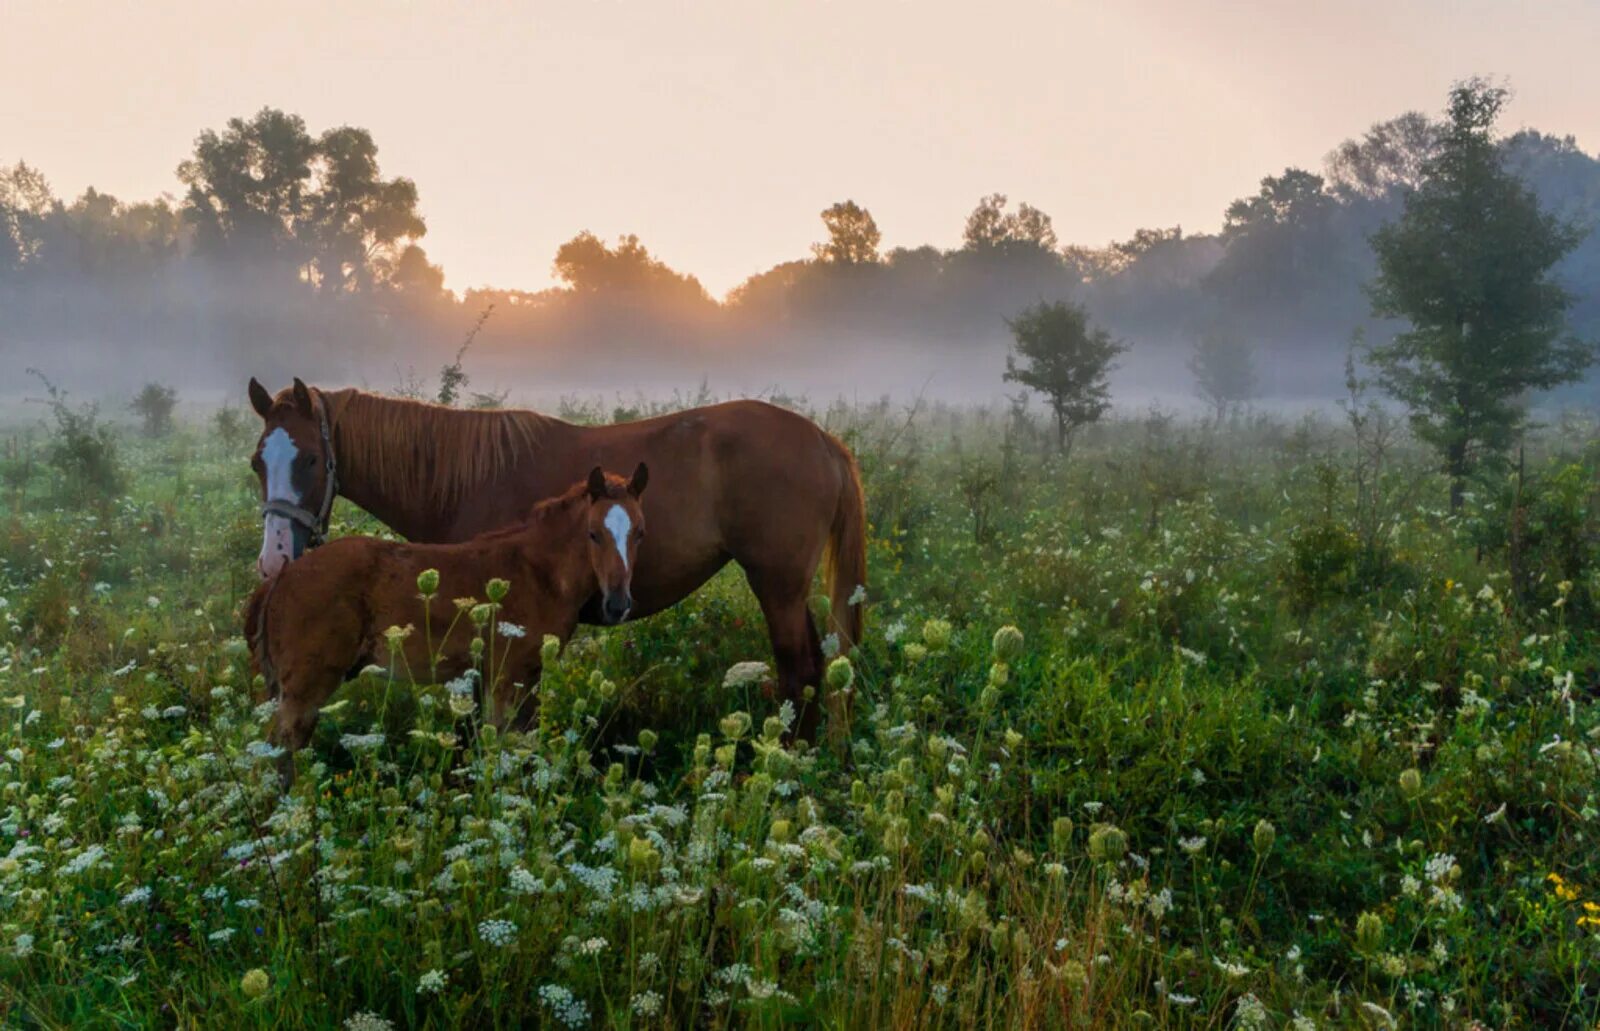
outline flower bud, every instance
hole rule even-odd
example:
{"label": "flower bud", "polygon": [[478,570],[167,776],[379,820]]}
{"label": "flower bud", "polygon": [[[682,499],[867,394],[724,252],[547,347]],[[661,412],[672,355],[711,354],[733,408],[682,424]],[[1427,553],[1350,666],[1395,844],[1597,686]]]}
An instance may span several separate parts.
{"label": "flower bud", "polygon": [[737,711],[722,718],[719,725],[724,736],[735,741],[742,739],[749,731],[751,724],[751,718],[748,713]]}
{"label": "flower bud", "polygon": [[1024,639],[1022,632],[1013,625],[1006,625],[997,630],[993,638],[992,645],[993,654],[996,661],[1009,664],[1022,654]]}
{"label": "flower bud", "polygon": [[1402,792],[1408,799],[1413,799],[1421,793],[1422,787],[1422,778],[1419,770],[1413,767],[1402,771],[1399,777],[1399,785]]}
{"label": "flower bud", "polygon": [[504,600],[511,586],[507,580],[500,578],[491,578],[486,585],[485,592],[490,601],[497,604]]}
{"label": "flower bud", "polygon": [[854,678],[853,667],[847,657],[841,656],[832,661],[827,668],[825,678],[827,686],[834,691],[842,691],[847,689],[852,685]]}
{"label": "flower bud", "polygon": [[660,855],[653,843],[649,839],[642,837],[635,837],[629,842],[627,851],[628,861],[631,868],[639,872],[646,872],[654,869],[660,862]]}
{"label": "flower bud", "polygon": [[427,569],[418,574],[417,585],[420,593],[425,597],[431,598],[437,592],[440,582],[440,572],[436,569]]}
{"label": "flower bud", "polygon": [[1091,858],[1100,861],[1114,862],[1122,857],[1127,847],[1127,837],[1125,832],[1111,824],[1097,824],[1091,831],[1088,843],[1088,850]]}
{"label": "flower bud", "polygon": [[936,618],[925,623],[922,630],[923,642],[931,652],[942,652],[949,646],[953,629],[948,621]]}
{"label": "flower bud", "polygon": [[652,729],[647,728],[639,731],[637,739],[638,746],[643,753],[652,753],[658,741],[658,734]]}
{"label": "flower bud", "polygon": [[1069,817],[1063,816],[1055,819],[1052,826],[1052,848],[1059,854],[1063,854],[1069,850],[1074,829],[1074,821]]}
{"label": "flower bud", "polygon": [[1264,856],[1271,851],[1276,837],[1276,830],[1274,825],[1266,819],[1261,819],[1255,826],[1252,837],[1252,842],[1254,849],[1258,856]]}
{"label": "flower bud", "polygon": [[266,972],[260,968],[253,968],[246,973],[241,980],[240,987],[245,996],[251,999],[258,999],[265,995],[270,989],[270,981]]}
{"label": "flower bud", "polygon": [[547,666],[554,664],[560,652],[561,642],[557,636],[552,634],[545,634],[542,640],[540,652],[542,663]]}
{"label": "flower bud", "polygon": [[1357,952],[1365,955],[1375,953],[1382,944],[1384,925],[1382,919],[1378,914],[1368,911],[1360,914],[1355,925],[1355,941]]}

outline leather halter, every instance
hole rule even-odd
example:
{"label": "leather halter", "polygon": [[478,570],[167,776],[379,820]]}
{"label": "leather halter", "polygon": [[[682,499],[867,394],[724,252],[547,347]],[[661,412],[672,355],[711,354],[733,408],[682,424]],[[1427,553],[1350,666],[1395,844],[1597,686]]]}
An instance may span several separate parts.
{"label": "leather halter", "polygon": [[333,503],[337,492],[336,462],[325,405],[319,392],[315,398],[325,459],[325,486],[324,495],[319,511],[315,513],[284,499],[274,499],[264,502],[260,508],[261,519],[274,515],[291,520],[308,530],[308,549],[317,547],[326,541]]}

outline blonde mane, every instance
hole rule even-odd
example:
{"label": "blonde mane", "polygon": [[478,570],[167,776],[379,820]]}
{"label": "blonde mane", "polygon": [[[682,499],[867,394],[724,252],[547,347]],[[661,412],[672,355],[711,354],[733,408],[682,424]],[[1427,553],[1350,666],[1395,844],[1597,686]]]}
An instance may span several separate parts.
{"label": "blonde mane", "polygon": [[462,410],[422,401],[389,397],[349,388],[319,392],[328,413],[334,447],[341,464],[361,468],[384,493],[396,496],[406,494],[421,497],[440,510],[453,508],[512,467],[519,459],[539,449],[548,418],[527,410]]}

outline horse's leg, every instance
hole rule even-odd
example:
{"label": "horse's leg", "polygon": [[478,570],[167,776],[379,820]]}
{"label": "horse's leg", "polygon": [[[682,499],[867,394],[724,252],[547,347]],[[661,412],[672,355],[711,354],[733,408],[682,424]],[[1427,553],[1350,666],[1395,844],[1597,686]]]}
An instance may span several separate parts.
{"label": "horse's leg", "polygon": [[[761,606],[771,639],[781,696],[793,703],[797,716],[792,732],[794,737],[814,743],[821,710],[822,656],[820,640],[807,605],[807,580],[792,574],[782,575],[747,568],[747,579]],[[806,701],[804,691],[808,685],[816,692],[810,702]]]}
{"label": "horse's leg", "polygon": [[275,723],[268,740],[285,751],[277,764],[285,791],[292,786],[294,775],[293,754],[309,743],[322,705],[337,689],[343,678],[337,668],[293,666],[282,671],[279,679],[280,690]]}

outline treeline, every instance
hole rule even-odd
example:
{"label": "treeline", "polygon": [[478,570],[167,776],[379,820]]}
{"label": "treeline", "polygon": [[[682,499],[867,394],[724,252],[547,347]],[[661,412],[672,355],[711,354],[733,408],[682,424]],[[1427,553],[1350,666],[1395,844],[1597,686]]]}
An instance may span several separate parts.
{"label": "treeline", "polygon": [[[473,356],[512,376],[526,370],[570,381],[625,357],[635,375],[695,376],[720,369],[777,370],[819,360],[858,363],[880,355],[926,352],[930,364],[1006,347],[1006,318],[1039,301],[1072,299],[1131,347],[1123,365],[1180,389],[1183,354],[1208,336],[1241,340],[1253,351],[1265,394],[1324,397],[1338,391],[1348,342],[1358,327],[1379,340],[1395,328],[1372,323],[1365,288],[1375,270],[1369,236],[1395,218],[1441,138],[1442,123],[1419,113],[1404,114],[1332,149],[1321,173],[1288,168],[1227,207],[1216,234],[1152,228],[1101,248],[1063,243],[1048,213],[997,194],[981,199],[966,218],[959,247],[881,248],[881,232],[868,208],[845,200],[824,210],[813,252],[751,276],[719,302],[692,275],[667,267],[632,235],[611,243],[580,232],[553,256],[558,287],[535,292],[504,289],[450,292],[420,243],[426,233],[416,183],[382,175],[375,141],[366,130],[342,126],[314,135],[299,117],[269,109],[202,134],[177,170],[182,196],[127,202],[91,189],[73,201],[55,196],[41,172],[21,162],[0,174],[0,349],[65,371],[91,372],[124,360],[193,381],[229,381],[245,368],[262,375],[354,376],[381,383],[406,366],[437,367],[492,304]],[[1600,336],[1600,164],[1569,138],[1524,131],[1498,141],[1503,163],[1529,185],[1547,209],[1586,228],[1584,239],[1556,271],[1578,298],[1570,322],[1580,335]]]}

